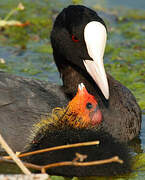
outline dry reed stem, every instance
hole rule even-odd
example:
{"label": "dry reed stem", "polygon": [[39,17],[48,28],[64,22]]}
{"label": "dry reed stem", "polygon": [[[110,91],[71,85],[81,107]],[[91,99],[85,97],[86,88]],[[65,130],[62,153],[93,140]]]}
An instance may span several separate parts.
{"label": "dry reed stem", "polygon": [[[18,155],[18,157],[23,157],[32,155],[46,152],[58,150],[63,149],[71,148],[84,146],[88,146],[95,145],[99,144],[99,141],[90,141],[92,142],[87,142],[72,144],[59,146],[48,148],[34,151],[25,153]],[[3,158],[7,159],[11,159],[11,157],[9,156],[3,156]]]}
{"label": "dry reed stem", "polygon": [[0,133],[0,143],[1,145],[5,150],[11,157],[22,171],[24,174],[29,175],[32,173],[26,168],[22,162],[15,154],[5,141],[1,135]]}
{"label": "dry reed stem", "polygon": [[[39,170],[42,172],[40,173],[45,173],[47,169],[56,167],[67,166],[92,166],[97,165],[106,164],[114,162],[121,163],[122,165],[123,161],[124,160],[119,159],[119,157],[118,156],[114,156],[114,157],[102,160],[93,161],[87,162],[82,162],[83,160],[87,158],[87,155],[83,155],[78,153],[76,153],[76,157],[71,161],[67,161],[54,163],[46,165],[37,165],[29,163],[22,162],[27,167],[32,169]],[[72,144],[59,146],[38,150],[32,152],[24,153],[17,156],[19,157],[23,157],[40,153],[52,151],[57,150],[69,148],[79,147],[82,146],[86,146],[95,145],[99,144],[99,141],[91,141],[93,142],[88,142]],[[5,156],[0,159],[0,161],[1,161],[13,163],[16,163],[12,161],[10,156]],[[78,162],[78,160],[81,161],[81,162]]]}
{"label": "dry reed stem", "polygon": [[119,158],[118,156],[114,156],[114,157],[107,159],[94,161],[86,162],[82,162],[70,161],[55,163],[49,164],[42,167],[45,169],[52,168],[52,167],[67,166],[90,166],[97,165],[106,164],[114,162],[121,163],[122,165],[123,161],[124,160],[119,159]]}
{"label": "dry reed stem", "polygon": [[[55,163],[50,164],[46,165],[37,165],[29,163],[27,163],[23,162],[23,164],[27,167],[32,169],[39,170],[42,172],[40,173],[45,173],[47,169],[56,167],[67,166],[90,166],[99,165],[106,164],[114,162],[121,163],[122,165],[123,161],[124,160],[119,159],[119,157],[118,156],[114,156],[114,157],[107,159],[94,161],[86,162],[81,162],[71,161],[67,161]],[[11,160],[9,160],[2,158],[1,157],[0,161],[12,163],[16,163]]]}

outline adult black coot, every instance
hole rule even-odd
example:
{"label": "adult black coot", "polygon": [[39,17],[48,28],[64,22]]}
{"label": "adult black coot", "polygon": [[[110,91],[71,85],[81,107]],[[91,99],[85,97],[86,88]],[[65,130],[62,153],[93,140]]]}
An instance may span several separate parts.
{"label": "adult black coot", "polygon": [[74,96],[77,86],[81,82],[83,82],[90,93],[94,95],[98,101],[100,108],[102,112],[104,121],[100,127],[104,129],[115,137],[121,141],[127,141],[131,140],[138,135],[141,127],[141,111],[139,106],[137,103],[135,98],[129,89],[116,80],[104,70],[103,58],[106,41],[107,33],[106,26],[103,20],[98,15],[96,12],[84,6],[78,5],[72,5],[62,10],[62,11],[57,17],[55,21],[51,35],[51,41],[53,49],[54,59],[55,61],[63,81],[63,86],[65,94],[70,98]]}
{"label": "adult black coot", "polygon": [[42,116],[46,114],[56,107],[64,107],[70,99],[75,95],[79,83],[83,82],[90,93],[94,95],[98,101],[98,103],[103,115],[103,120],[100,126],[101,129],[121,141],[127,142],[127,141],[131,140],[139,134],[141,123],[141,111],[137,103],[135,98],[128,89],[108,74],[106,75],[103,64],[103,56],[106,40],[106,27],[104,21],[98,16],[96,12],[84,6],[77,5],[75,6],[70,6],[64,9],[57,17],[51,34],[51,39],[55,61],[63,81],[63,87],[51,83],[34,80],[7,74],[7,73],[0,72],[0,132],[14,151],[23,151],[26,144],[28,144],[28,137],[30,136],[33,125],[39,122]]}

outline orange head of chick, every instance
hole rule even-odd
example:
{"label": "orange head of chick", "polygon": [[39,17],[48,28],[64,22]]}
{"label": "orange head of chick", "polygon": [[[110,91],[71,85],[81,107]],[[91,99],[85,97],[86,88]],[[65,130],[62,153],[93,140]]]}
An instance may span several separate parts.
{"label": "orange head of chick", "polygon": [[83,83],[80,83],[78,87],[78,91],[76,95],[69,103],[63,116],[61,120],[71,126],[75,128],[86,128],[90,126],[95,126],[99,125],[102,119],[102,114],[98,106],[98,104],[94,97],[90,94],[88,93]]}
{"label": "orange head of chick", "polygon": [[32,130],[31,140],[37,133],[41,134],[41,133],[45,134],[45,131],[49,130],[50,131],[58,129],[64,129],[69,127],[74,128],[80,129],[83,128],[96,128],[101,123],[102,119],[102,114],[98,106],[98,104],[94,97],[90,94],[87,91],[82,82],[81,84],[79,84],[77,93],[75,97],[71,100],[66,108],[61,108],[57,107],[53,109],[51,114],[49,114],[45,117],[41,117],[43,118],[39,122],[35,124],[33,129]]}

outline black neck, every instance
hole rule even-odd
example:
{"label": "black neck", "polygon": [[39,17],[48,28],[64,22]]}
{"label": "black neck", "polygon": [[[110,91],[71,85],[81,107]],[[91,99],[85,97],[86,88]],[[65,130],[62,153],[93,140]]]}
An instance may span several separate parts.
{"label": "black neck", "polygon": [[80,83],[84,83],[84,84],[89,92],[90,93],[96,98],[99,104],[99,106],[103,108],[108,107],[108,102],[105,98],[100,90],[88,73],[84,72],[85,71],[81,69],[76,66],[72,65],[66,65],[66,63],[64,67],[60,69],[60,72],[62,77],[64,90],[68,97],[70,98],[74,97],[77,91],[78,85]]}

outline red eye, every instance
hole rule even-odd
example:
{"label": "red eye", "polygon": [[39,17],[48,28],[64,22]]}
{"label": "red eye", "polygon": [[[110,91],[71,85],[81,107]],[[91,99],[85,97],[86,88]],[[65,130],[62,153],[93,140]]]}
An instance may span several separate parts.
{"label": "red eye", "polygon": [[73,35],[72,34],[72,39],[74,42],[78,42],[79,40]]}

